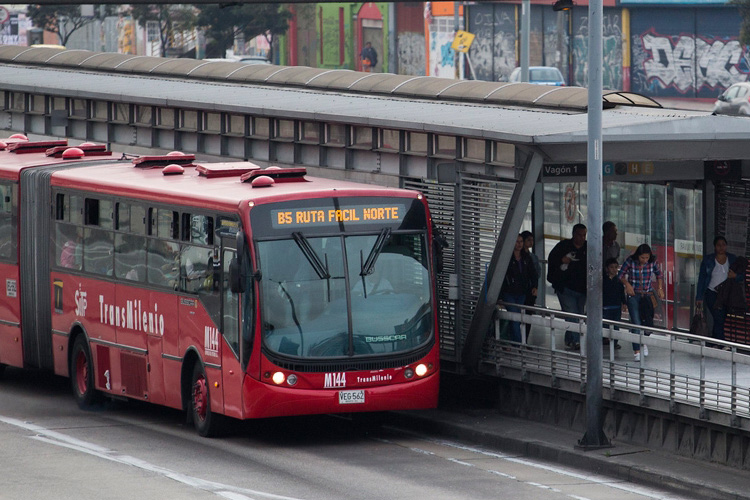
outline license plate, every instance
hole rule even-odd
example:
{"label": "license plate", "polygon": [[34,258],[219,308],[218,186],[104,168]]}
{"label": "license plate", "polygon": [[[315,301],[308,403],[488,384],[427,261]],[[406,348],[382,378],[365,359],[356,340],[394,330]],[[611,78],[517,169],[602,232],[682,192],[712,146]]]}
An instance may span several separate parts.
{"label": "license plate", "polygon": [[339,404],[361,404],[365,403],[365,390],[352,390],[350,391],[339,391]]}

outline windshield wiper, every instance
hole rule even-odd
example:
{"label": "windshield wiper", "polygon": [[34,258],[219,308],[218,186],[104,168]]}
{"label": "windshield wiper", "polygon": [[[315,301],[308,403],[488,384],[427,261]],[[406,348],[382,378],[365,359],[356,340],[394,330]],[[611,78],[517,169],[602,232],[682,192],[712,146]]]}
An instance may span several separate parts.
{"label": "windshield wiper", "polygon": [[371,250],[366,260],[362,263],[360,275],[363,277],[372,273],[376,262],[386,243],[390,236],[391,230],[390,228],[384,228],[380,233]]}
{"label": "windshield wiper", "polygon": [[306,237],[300,232],[294,232],[292,235],[293,239],[309,262],[320,279],[328,279],[331,277],[326,264],[324,265],[317,253],[312,247]]}

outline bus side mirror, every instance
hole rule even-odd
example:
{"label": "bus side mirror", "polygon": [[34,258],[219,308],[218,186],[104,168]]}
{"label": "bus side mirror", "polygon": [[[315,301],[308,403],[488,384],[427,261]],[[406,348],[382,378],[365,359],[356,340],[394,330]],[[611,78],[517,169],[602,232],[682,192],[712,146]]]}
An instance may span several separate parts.
{"label": "bus side mirror", "polygon": [[232,293],[244,293],[244,283],[242,279],[242,275],[241,268],[239,260],[235,256],[231,261],[229,265],[229,282]]}

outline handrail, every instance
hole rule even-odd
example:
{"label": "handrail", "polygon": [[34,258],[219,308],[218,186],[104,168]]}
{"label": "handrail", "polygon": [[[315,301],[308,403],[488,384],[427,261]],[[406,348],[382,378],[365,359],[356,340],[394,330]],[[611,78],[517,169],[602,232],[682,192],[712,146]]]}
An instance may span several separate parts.
{"label": "handrail", "polygon": [[[704,418],[708,410],[730,415],[731,426],[738,426],[740,418],[750,419],[750,346],[736,343],[698,336],[685,332],[645,326],[619,321],[603,320],[602,337],[610,340],[608,347],[609,355],[603,359],[603,385],[613,391],[629,392],[640,396],[640,404],[645,404],[647,397],[669,401],[670,412],[679,405],[686,405],[696,409],[700,418]],[[571,352],[557,347],[557,337],[564,331],[577,332],[585,338],[587,316],[534,306],[516,305],[522,312],[512,312],[502,309],[503,303],[499,301],[495,316],[495,337],[487,340],[485,347],[488,352],[485,358],[495,362],[498,370],[518,369],[526,380],[530,372],[550,376],[553,386],[559,378],[574,381],[585,387],[586,361],[586,342],[581,341],[579,350]],[[500,339],[500,320],[512,321],[541,327],[543,338],[539,343],[539,328],[535,329],[534,345],[527,343],[525,328],[521,328],[521,343]],[[614,339],[624,343],[634,342],[651,347],[651,357],[642,356],[638,362],[631,355],[623,356],[625,350],[617,357]],[[726,350],[707,346],[707,344],[730,348]],[[525,314],[526,310],[535,314]]]}

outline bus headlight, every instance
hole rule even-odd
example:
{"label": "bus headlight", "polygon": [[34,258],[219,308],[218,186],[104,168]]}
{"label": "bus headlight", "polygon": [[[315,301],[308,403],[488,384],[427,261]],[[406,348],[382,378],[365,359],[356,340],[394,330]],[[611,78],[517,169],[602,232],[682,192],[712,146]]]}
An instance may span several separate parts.
{"label": "bus headlight", "polygon": [[275,372],[272,377],[273,382],[278,385],[282,384],[286,378],[283,372]]}
{"label": "bus headlight", "polygon": [[414,374],[414,370],[412,368],[408,367],[404,370],[404,374],[405,378],[409,379],[413,378]]}
{"label": "bus headlight", "polygon": [[427,373],[428,369],[426,365],[424,364],[418,364],[415,370],[416,375],[420,377],[424,376]]}
{"label": "bus headlight", "polygon": [[287,378],[287,384],[291,386],[297,385],[296,384],[298,380],[296,375],[294,374],[290,374]]}

